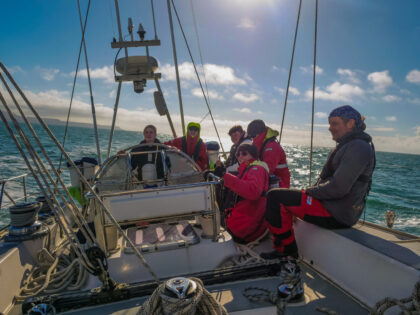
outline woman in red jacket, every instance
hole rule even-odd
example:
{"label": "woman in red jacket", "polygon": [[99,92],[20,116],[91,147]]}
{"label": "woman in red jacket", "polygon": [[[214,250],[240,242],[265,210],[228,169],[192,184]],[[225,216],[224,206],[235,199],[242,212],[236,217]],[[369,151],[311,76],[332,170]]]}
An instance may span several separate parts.
{"label": "woman in red jacket", "polygon": [[240,165],[238,169],[238,176],[227,173],[223,176],[225,186],[234,192],[234,207],[226,209],[226,224],[235,241],[241,243],[248,243],[258,238],[265,232],[267,228],[264,217],[266,205],[266,199],[265,194],[268,189],[268,168],[265,162],[258,161],[258,151],[256,146],[249,144],[241,144],[237,150],[236,155]]}
{"label": "woman in red jacket", "polygon": [[202,171],[208,170],[208,160],[206,146],[200,137],[200,131],[201,127],[199,123],[190,122],[187,127],[187,135],[182,137],[176,138],[172,140],[164,142],[164,144],[175,147],[182,151],[191,157],[195,161]]}

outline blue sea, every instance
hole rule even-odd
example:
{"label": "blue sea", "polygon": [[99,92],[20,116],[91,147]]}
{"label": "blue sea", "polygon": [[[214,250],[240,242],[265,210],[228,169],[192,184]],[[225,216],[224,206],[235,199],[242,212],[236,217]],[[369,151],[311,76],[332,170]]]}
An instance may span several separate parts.
{"label": "blue sea", "polygon": [[[397,216],[394,227],[395,229],[420,236],[420,155],[412,155],[395,153],[377,152],[377,164],[374,174],[372,189],[368,199],[367,206],[363,218],[370,222],[385,226],[385,211],[394,210]],[[26,165],[4,125],[0,123],[0,180],[28,172]],[[69,127],[65,147],[72,159],[76,160],[85,156],[96,157],[96,148],[93,129],[80,127]],[[287,155],[292,178],[291,186],[297,188],[304,187],[308,185],[310,147],[291,145],[283,145]],[[111,154],[115,153],[121,149],[138,143],[142,138],[142,133],[116,129]],[[58,165],[60,158],[60,153],[41,126],[34,123],[34,127],[53,162]],[[330,150],[329,148],[315,148],[313,154],[313,168],[312,183],[316,180]],[[23,197],[22,180],[8,182],[5,187],[7,192],[16,200]],[[3,195],[2,206],[0,213],[0,229],[9,223],[7,206],[11,204],[7,197]],[[100,143],[104,160],[108,145],[109,130],[99,129]],[[28,192],[33,198],[40,195],[39,190],[32,178],[27,179]],[[64,133],[64,126],[50,125],[51,129],[61,143]],[[63,170],[63,177],[66,183],[70,183],[68,171]],[[229,148],[230,144],[228,139],[223,140],[225,148]],[[159,135],[160,140],[167,140],[170,136],[164,135]]]}

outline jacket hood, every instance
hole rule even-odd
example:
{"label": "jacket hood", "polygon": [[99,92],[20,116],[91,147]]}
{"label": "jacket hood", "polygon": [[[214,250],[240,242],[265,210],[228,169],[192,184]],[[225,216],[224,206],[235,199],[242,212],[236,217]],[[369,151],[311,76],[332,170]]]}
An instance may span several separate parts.
{"label": "jacket hood", "polygon": [[194,122],[190,122],[187,126],[187,138],[189,135],[189,128],[192,127],[197,127],[199,131],[198,132],[198,138],[200,138],[201,126],[199,123]]}
{"label": "jacket hood", "polygon": [[274,137],[277,137],[279,134],[279,132],[275,130],[270,128],[271,127],[265,127],[267,128],[267,132],[264,140],[267,139]]}

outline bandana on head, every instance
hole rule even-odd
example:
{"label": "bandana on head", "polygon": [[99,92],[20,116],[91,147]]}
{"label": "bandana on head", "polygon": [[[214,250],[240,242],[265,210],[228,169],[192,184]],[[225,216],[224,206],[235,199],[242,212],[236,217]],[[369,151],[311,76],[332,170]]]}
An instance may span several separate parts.
{"label": "bandana on head", "polygon": [[353,119],[355,120],[355,124],[358,129],[361,129],[362,125],[362,119],[361,115],[357,110],[352,107],[348,105],[346,105],[333,109],[328,117],[339,117],[347,119]]}

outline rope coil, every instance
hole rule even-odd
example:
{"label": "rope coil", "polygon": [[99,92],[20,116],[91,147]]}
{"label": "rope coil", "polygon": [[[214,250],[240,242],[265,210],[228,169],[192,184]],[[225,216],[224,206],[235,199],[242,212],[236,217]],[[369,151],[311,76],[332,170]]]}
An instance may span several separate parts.
{"label": "rope coil", "polygon": [[165,294],[165,286],[166,282],[161,283],[155,290],[148,300],[141,306],[136,315],[155,315],[159,314],[184,315],[205,314],[212,315],[226,315],[228,314],[223,305],[219,304],[211,294],[204,287],[202,281],[198,278],[191,277],[190,280],[196,282],[197,286],[195,294],[190,298],[179,299]]}

